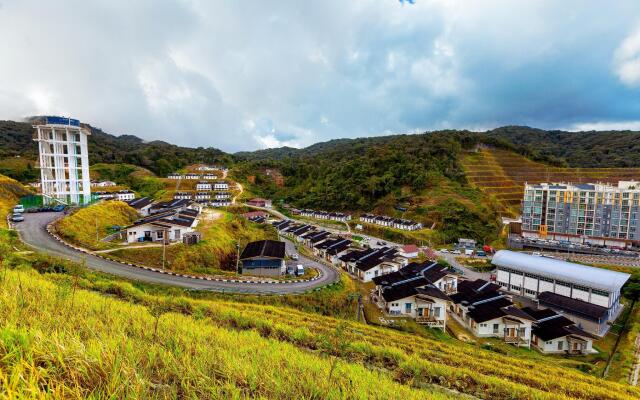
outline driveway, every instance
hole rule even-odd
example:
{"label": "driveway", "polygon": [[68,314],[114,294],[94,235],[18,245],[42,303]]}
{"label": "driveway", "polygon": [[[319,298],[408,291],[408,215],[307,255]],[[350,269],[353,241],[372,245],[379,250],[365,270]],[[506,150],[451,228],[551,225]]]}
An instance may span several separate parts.
{"label": "driveway", "polygon": [[88,267],[94,270],[133,280],[143,281],[149,283],[174,286],[190,289],[222,292],[256,294],[292,294],[301,293],[339,280],[339,271],[308,259],[304,260],[305,265],[315,266],[321,272],[321,276],[318,280],[307,282],[279,283],[255,283],[210,281],[201,279],[171,275],[130,266],[100,258],[94,255],[82,253],[66,246],[56,240],[46,232],[46,225],[62,215],[60,213],[26,213],[25,221],[17,224],[16,228],[24,242],[39,251],[50,255],[77,262],[85,260]]}

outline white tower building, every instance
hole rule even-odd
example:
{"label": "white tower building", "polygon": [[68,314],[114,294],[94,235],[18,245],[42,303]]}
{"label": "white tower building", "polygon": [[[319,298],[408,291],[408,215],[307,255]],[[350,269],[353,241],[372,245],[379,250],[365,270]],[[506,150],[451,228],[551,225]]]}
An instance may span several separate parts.
{"label": "white tower building", "polygon": [[78,120],[60,117],[45,117],[44,124],[34,125],[36,131],[34,140],[38,142],[42,192],[45,203],[60,202],[67,204],[87,204],[91,199],[87,138],[90,133],[81,127]]}

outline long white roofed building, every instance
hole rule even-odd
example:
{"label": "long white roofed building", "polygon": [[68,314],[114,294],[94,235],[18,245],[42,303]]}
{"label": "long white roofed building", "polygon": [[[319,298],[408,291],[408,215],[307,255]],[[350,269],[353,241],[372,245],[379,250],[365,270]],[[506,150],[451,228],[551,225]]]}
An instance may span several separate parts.
{"label": "long white roofed building", "polygon": [[503,290],[523,296],[538,300],[540,305],[574,316],[574,320],[585,329],[600,335],[604,334],[608,329],[608,322],[614,320],[621,312],[620,297],[622,287],[629,278],[629,274],[543,257],[505,250],[496,252],[492,262],[497,268],[496,282]]}

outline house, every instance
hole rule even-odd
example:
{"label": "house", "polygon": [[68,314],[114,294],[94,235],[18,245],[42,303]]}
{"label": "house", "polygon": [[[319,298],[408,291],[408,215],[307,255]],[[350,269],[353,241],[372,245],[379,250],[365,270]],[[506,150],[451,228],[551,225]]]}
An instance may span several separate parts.
{"label": "house", "polygon": [[227,207],[231,205],[231,202],[228,200],[214,200],[209,203],[211,207]]}
{"label": "house", "polygon": [[537,299],[548,303],[548,307],[564,313],[571,319],[579,323],[584,322],[584,329],[597,335],[605,335],[609,327],[608,322],[615,320],[622,310],[620,299],[622,287],[629,278],[629,274],[543,257],[505,250],[500,250],[493,256],[492,263],[497,268],[496,281],[503,289],[521,296]]}
{"label": "house", "polygon": [[211,195],[210,192],[196,192],[195,196],[195,200],[199,202],[207,202],[211,199]]}
{"label": "house", "polygon": [[193,194],[190,192],[176,192],[173,197],[175,201],[176,200],[182,200],[180,199],[188,200],[192,200],[193,198]]}
{"label": "house", "polygon": [[536,349],[545,354],[583,354],[598,353],[593,347],[593,340],[599,338],[587,332],[577,326],[574,322],[562,315],[550,309],[537,309],[526,307],[521,310],[535,318],[532,330],[532,344]]}
{"label": "house", "polygon": [[111,187],[116,186],[116,183],[112,181],[91,181],[91,187]]}
{"label": "house", "polygon": [[325,240],[317,242],[312,245],[312,249],[314,254],[325,259],[335,265],[340,264],[340,257],[348,252],[353,241],[339,237],[337,238],[325,238]]}
{"label": "house", "polygon": [[93,195],[97,196],[99,200],[111,200],[116,198],[116,196],[115,192],[97,191],[98,192],[93,192]]}
{"label": "house", "polygon": [[153,204],[153,200],[148,197],[143,197],[136,199],[127,201],[127,204],[136,210],[140,215],[144,216],[148,216],[151,208]]}
{"label": "house", "polygon": [[243,214],[241,215],[244,217],[249,220],[253,220],[257,218],[261,218],[265,220],[269,217],[269,213],[262,211],[251,211]]}
{"label": "house", "polygon": [[218,181],[213,184],[213,189],[217,191],[225,191],[229,190],[229,185],[227,182],[223,181]]}
{"label": "house", "polygon": [[363,282],[370,282],[374,277],[397,271],[402,266],[393,262],[397,252],[396,249],[389,247],[383,247],[375,249],[354,250],[341,256],[342,266],[350,273],[356,276]]}
{"label": "house", "polygon": [[185,177],[181,174],[175,173],[170,173],[172,174],[168,174],[167,178],[170,179],[175,180],[182,179]]}
{"label": "house", "polygon": [[229,192],[216,192],[214,196],[216,200],[227,200],[231,197]]}
{"label": "house", "polygon": [[169,211],[152,214],[135,222],[131,225],[123,229],[127,243],[133,243],[147,241],[166,241],[164,242],[182,241],[184,234],[193,232],[198,223],[197,212],[195,216],[193,210],[185,211],[169,210]]}
{"label": "house", "polygon": [[535,318],[518,308],[514,306],[509,296],[502,294],[498,291],[499,286],[483,280],[479,279],[474,281],[464,281],[458,282],[458,292],[450,296],[453,302],[451,309],[451,315],[477,337],[495,337],[513,345],[530,347],[532,326]]}
{"label": "house", "polygon": [[133,191],[127,190],[123,190],[116,192],[115,195],[116,200],[123,201],[127,201],[135,199],[135,194]]}
{"label": "house", "polygon": [[422,224],[417,222],[405,219],[399,219],[386,216],[371,214],[364,214],[360,217],[360,221],[367,223],[372,224],[403,230],[415,231],[423,228]]}
{"label": "house", "polygon": [[200,181],[196,183],[196,190],[199,191],[211,191],[212,189],[212,184],[208,182],[204,181]]}
{"label": "house", "polygon": [[418,323],[437,328],[446,329],[447,313],[448,305],[451,301],[450,297],[442,291],[441,287],[455,287],[457,278],[448,272],[448,268],[435,262],[427,262],[423,263],[413,263],[402,269],[393,273],[373,278],[376,287],[373,297],[374,302],[386,313],[393,316],[407,316],[415,319]]}
{"label": "house", "polygon": [[402,246],[400,251],[400,255],[409,259],[413,258],[417,258],[419,255],[419,249],[417,245],[411,244],[410,244]]}
{"label": "house", "polygon": [[259,198],[253,198],[255,199],[248,200],[247,203],[248,205],[258,207],[267,208],[271,208],[272,204],[271,200]]}
{"label": "house", "polygon": [[272,225],[280,232],[281,232],[286,229],[294,223],[290,220],[282,220],[280,221],[274,221]]}
{"label": "house", "polygon": [[184,174],[184,179],[193,180],[195,180],[200,179],[200,175],[193,173],[189,173],[185,175]]}
{"label": "house", "polygon": [[305,245],[312,248],[316,243],[320,243],[323,241],[327,240],[331,234],[331,233],[326,231],[320,230],[322,231],[315,231],[308,233],[302,238]]}
{"label": "house", "polygon": [[239,272],[242,274],[246,274],[264,276],[278,276],[286,274],[285,255],[285,243],[280,241],[268,240],[262,240],[248,243],[240,256],[241,269]]}
{"label": "house", "polygon": [[207,180],[216,180],[218,178],[217,175],[211,173],[207,173],[203,175],[202,179]]}

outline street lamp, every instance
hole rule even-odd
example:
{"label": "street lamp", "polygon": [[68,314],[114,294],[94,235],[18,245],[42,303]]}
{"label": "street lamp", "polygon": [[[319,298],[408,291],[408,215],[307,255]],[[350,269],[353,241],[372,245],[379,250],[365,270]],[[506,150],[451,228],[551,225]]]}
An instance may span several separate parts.
{"label": "street lamp", "polygon": [[239,268],[239,259],[240,251],[239,253],[240,247],[239,242],[235,242],[237,243],[235,244],[237,253],[236,260],[236,265],[235,269],[237,274],[239,274],[240,273]]}

